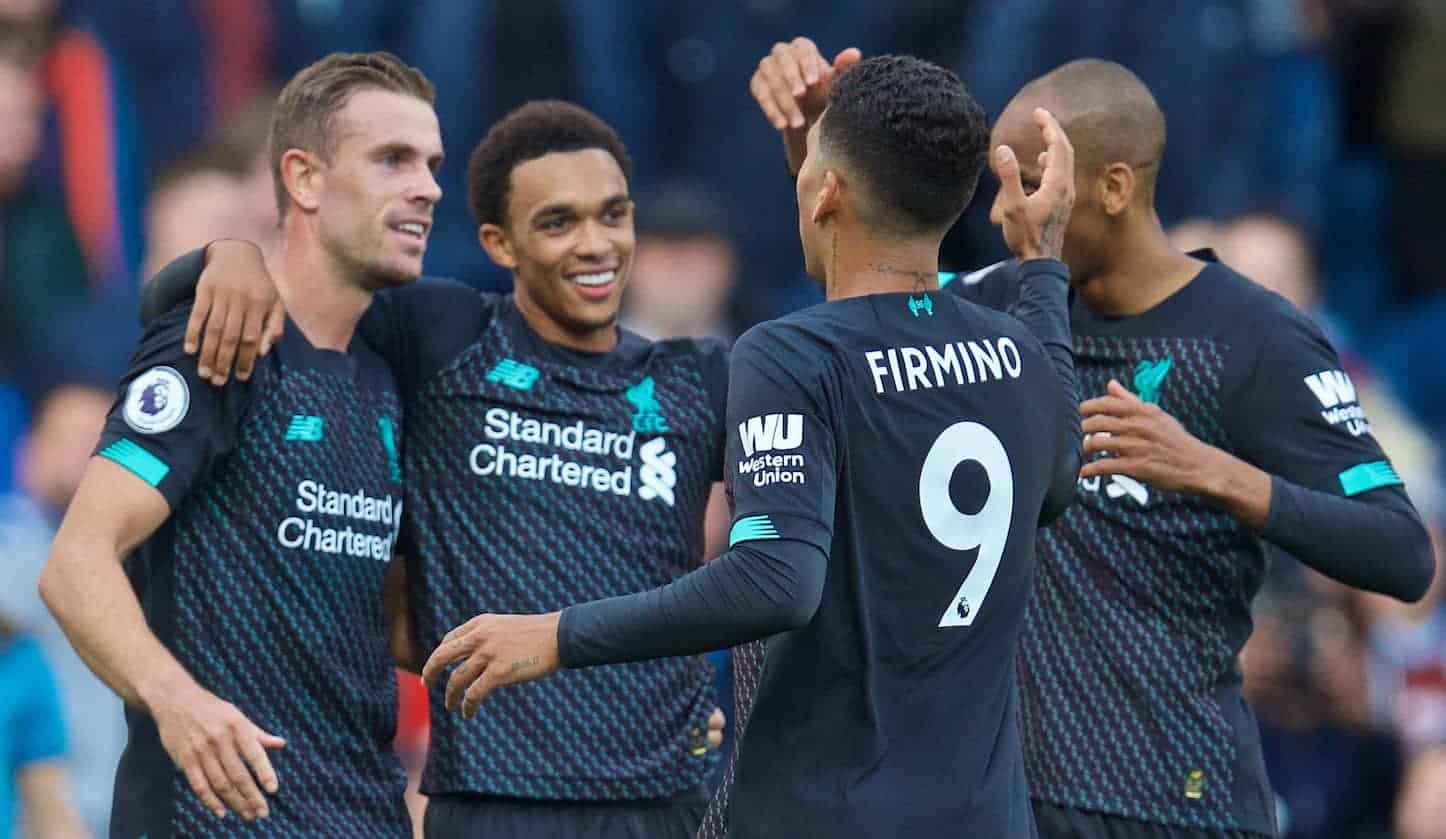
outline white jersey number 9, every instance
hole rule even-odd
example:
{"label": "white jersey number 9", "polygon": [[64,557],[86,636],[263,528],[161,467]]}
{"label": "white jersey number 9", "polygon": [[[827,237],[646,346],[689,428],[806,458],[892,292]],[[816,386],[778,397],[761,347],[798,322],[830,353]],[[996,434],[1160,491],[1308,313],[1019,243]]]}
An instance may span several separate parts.
{"label": "white jersey number 9", "polygon": [[[1013,479],[1011,463],[1002,443],[994,432],[979,423],[964,421],[950,426],[935,441],[925,458],[920,476],[919,497],[924,522],[934,538],[950,550],[960,551],[979,550],[971,570],[943,612],[938,627],[970,626],[978,614],[993,582],[1006,546],[1013,509]],[[973,515],[962,513],[951,500],[950,483],[957,468],[968,460],[981,464],[988,478],[989,493],[981,509]]]}

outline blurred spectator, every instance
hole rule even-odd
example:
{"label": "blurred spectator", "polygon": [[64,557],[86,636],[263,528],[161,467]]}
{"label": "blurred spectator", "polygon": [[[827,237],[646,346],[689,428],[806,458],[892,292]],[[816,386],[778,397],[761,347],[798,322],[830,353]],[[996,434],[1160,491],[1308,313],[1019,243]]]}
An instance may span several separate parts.
{"label": "blurred spectator", "polygon": [[1431,588],[1422,600],[1413,604],[1404,604],[1382,597],[1360,593],[1362,608],[1372,618],[1368,637],[1370,656],[1369,687],[1373,716],[1380,723],[1392,727],[1409,751],[1419,751],[1428,747],[1446,743],[1446,559],[1446,541],[1439,525],[1432,528],[1437,556],[1437,572]]}
{"label": "blurred spectator", "polygon": [[1410,764],[1397,806],[1395,839],[1446,839],[1446,747],[1438,747],[1417,756]]}
{"label": "blurred spectator", "polygon": [[1446,110],[1441,99],[1446,88],[1446,4],[1436,0],[1400,0],[1402,18],[1386,64],[1380,118],[1391,153],[1391,246],[1395,255],[1399,291],[1408,298],[1446,291],[1446,271],[1442,268],[1437,248],[1440,231],[1439,198],[1446,189]]}
{"label": "blurred spectator", "polygon": [[725,210],[716,196],[703,184],[675,182],[639,200],[637,214],[637,242],[623,309],[623,322],[628,328],[654,340],[677,337],[715,337],[730,340],[738,333],[729,315],[739,262]]}
{"label": "blurred spectator", "polygon": [[8,836],[38,839],[79,839],[87,834],[70,805],[63,759],[66,752],[65,733],[56,686],[38,644],[18,634],[14,627],[0,615],[0,774],[0,829]]}
{"label": "blurred spectator", "polygon": [[[258,231],[248,216],[244,191],[250,161],[222,147],[209,147],[173,161],[156,179],[150,194],[146,212],[146,256],[141,273],[143,280],[180,255],[220,238],[242,238],[254,241]],[[268,191],[271,207],[275,203]]]}
{"label": "blurred spectator", "polygon": [[66,761],[75,789],[75,802],[85,822],[97,835],[104,835],[109,819],[114,774],[126,737],[120,701],[80,660],[38,597],[36,585],[62,515],[79,482],[113,399],[112,391],[84,383],[58,386],[39,402],[31,430],[22,447],[20,467],[20,492],[0,498],[0,554],[5,568],[0,590],[0,610],[37,641],[55,670],[60,686],[73,746]]}
{"label": "blurred spectator", "polygon": [[272,112],[278,90],[269,88],[256,94],[221,122],[212,134],[209,144],[224,149],[243,163],[240,197],[245,226],[250,233],[233,235],[237,238],[244,238],[266,247],[276,237],[280,222],[270,164],[269,137]]}
{"label": "blurred spectator", "polygon": [[1400,771],[1400,757],[1393,736],[1367,726],[1364,690],[1364,657],[1358,633],[1339,606],[1321,599],[1304,586],[1262,593],[1255,605],[1256,626],[1241,655],[1246,694],[1258,716],[1266,766],[1277,795],[1277,815],[1283,839],[1374,839],[1389,827],[1393,800]]}
{"label": "blurred spectator", "polygon": [[33,69],[15,58],[0,53],[0,378],[15,381],[31,396],[42,386],[43,371],[35,369],[33,350],[53,327],[60,312],[86,299],[89,291],[85,264],[63,206],[51,195],[35,186],[28,177],[40,142],[42,100]]}

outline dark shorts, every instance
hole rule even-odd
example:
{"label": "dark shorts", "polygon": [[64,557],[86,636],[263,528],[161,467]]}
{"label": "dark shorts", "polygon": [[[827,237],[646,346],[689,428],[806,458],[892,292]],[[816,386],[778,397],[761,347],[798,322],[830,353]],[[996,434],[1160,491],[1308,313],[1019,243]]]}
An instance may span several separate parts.
{"label": "dark shorts", "polygon": [[599,802],[539,801],[501,797],[444,795],[429,797],[424,822],[426,839],[694,839],[708,800],[701,789],[669,798],[639,801]]}
{"label": "dark shorts", "polygon": [[1038,801],[1032,801],[1039,839],[1275,839],[1264,834],[1250,832],[1168,826],[1148,823],[1132,819],[1065,807]]}

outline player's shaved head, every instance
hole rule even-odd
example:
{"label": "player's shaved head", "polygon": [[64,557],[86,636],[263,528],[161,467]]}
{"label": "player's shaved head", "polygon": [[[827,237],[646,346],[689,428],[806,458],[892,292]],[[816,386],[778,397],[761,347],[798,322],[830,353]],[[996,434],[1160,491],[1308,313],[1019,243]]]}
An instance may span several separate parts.
{"label": "player's shaved head", "polygon": [[1068,134],[1075,149],[1077,166],[1091,172],[1111,163],[1124,163],[1139,171],[1143,183],[1151,186],[1165,147],[1166,131],[1164,116],[1149,89],[1134,73],[1117,63],[1096,59],[1081,59],[1064,65],[1027,84],[1011,102],[999,120],[999,131],[1013,133],[1017,123],[1023,130],[1038,133],[1031,121],[1032,109],[1043,106],[1054,114]]}

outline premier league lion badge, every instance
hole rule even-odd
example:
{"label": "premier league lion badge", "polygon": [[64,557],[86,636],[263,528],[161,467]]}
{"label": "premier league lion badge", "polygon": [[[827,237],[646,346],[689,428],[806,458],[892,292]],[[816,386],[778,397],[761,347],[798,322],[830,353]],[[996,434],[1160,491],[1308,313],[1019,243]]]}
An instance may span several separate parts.
{"label": "premier league lion badge", "polygon": [[185,418],[189,407],[189,391],[185,379],[175,370],[168,366],[158,366],[150,369],[133,380],[127,391],[123,413],[124,420],[132,429],[144,434],[157,434],[173,429]]}

